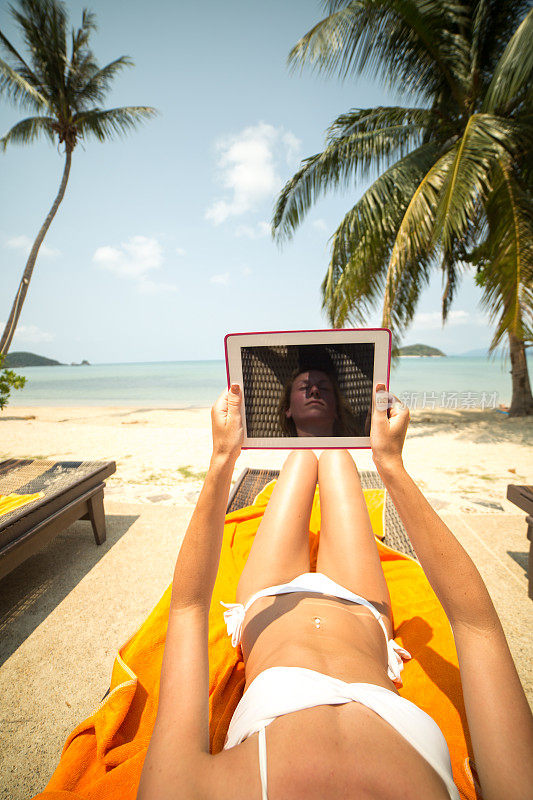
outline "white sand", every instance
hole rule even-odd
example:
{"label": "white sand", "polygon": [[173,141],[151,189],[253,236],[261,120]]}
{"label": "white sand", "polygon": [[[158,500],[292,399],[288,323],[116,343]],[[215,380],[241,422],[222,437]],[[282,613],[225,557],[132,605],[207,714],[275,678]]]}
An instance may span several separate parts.
{"label": "white sand", "polygon": [[[116,460],[117,472],[107,481],[106,498],[128,502],[150,501],[169,505],[195,503],[209,461],[211,444],[210,413],[207,409],[184,410],[87,407],[68,408],[46,407],[7,407],[0,416],[0,457],[43,457],[68,460]],[[493,410],[438,411],[414,411],[404,450],[406,466],[436,509],[464,512],[518,511],[505,498],[508,483],[531,483],[533,418],[510,418]],[[287,454],[283,450],[244,450],[237,463],[235,477],[246,466],[280,468]],[[359,469],[373,469],[373,464],[369,450],[351,451]]]}

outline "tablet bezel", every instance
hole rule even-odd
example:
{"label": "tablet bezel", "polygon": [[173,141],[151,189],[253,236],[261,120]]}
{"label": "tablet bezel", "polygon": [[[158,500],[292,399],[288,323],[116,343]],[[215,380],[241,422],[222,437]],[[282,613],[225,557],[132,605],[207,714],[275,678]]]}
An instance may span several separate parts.
{"label": "tablet bezel", "polygon": [[[252,332],[227,334],[224,339],[228,388],[233,383],[237,383],[243,388],[243,378],[241,348],[247,346],[322,345],[374,343],[373,390],[377,384],[382,383],[389,389],[392,334],[388,328],[345,328],[343,329],[330,329]],[[370,449],[370,437],[247,437],[244,390],[242,412],[244,431],[243,449]]]}

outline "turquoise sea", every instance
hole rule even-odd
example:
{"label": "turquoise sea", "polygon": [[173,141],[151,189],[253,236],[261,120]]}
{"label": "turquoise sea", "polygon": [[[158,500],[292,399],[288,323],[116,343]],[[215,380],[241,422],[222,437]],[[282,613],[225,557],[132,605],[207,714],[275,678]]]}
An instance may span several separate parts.
{"label": "turquoise sea", "polygon": [[[13,391],[9,402],[11,406],[125,406],[167,408],[196,408],[209,407],[226,385],[225,361],[217,360],[144,363],[100,364],[84,366],[35,367],[15,370],[28,378],[23,391]],[[509,403],[511,396],[510,362],[499,357],[494,359],[454,356],[425,358],[413,357],[399,359],[392,367],[390,389],[412,407],[496,407],[501,403]],[[533,357],[528,357],[530,377],[533,381]]]}

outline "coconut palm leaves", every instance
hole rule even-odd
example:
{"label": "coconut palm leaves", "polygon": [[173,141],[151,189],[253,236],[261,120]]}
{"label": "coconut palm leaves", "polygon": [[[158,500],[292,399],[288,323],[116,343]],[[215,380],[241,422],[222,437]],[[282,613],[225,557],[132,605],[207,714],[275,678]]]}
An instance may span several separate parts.
{"label": "coconut palm leaves", "polygon": [[[292,50],[288,59],[293,66],[309,65],[345,79],[365,72],[380,77],[393,89],[419,102],[417,107],[357,109],[339,117],[327,131],[325,150],[306,160],[280,193],[274,213],[273,230],[278,240],[290,238],[320,194],[376,172],[382,173],[345,217],[332,237],[331,260],[322,288],[324,306],[333,325],[363,322],[371,308],[383,301],[383,321],[400,336],[412,320],[420,293],[429,279],[431,268],[440,267],[444,276],[443,315],[445,319],[464,270],[475,263],[485,306],[491,311],[496,329],[492,348],[501,342],[506,332],[520,348],[531,335],[531,269],[532,237],[530,207],[532,189],[530,155],[533,142],[533,12],[524,0],[461,0],[330,0],[324,4],[328,14]],[[513,406],[533,410],[533,398],[526,393],[521,401],[513,397]]]}
{"label": "coconut palm leaves", "polygon": [[26,59],[0,30],[0,74],[0,95],[33,114],[17,123],[0,138],[0,147],[4,150],[11,144],[29,144],[43,136],[64,146],[65,165],[59,190],[51,209],[34,243],[0,345],[0,353],[7,353],[19,318],[40,246],[63,197],[69,176],[72,153],[80,139],[95,138],[102,142],[116,135],[126,134],[155,114],[155,110],[147,106],[133,106],[110,109],[100,108],[118,72],[134,63],[124,55],[101,69],[89,45],[90,34],[96,29],[94,14],[84,10],[82,16],[81,26],[69,34],[65,5],[59,0],[19,0],[17,7],[10,8],[28,54]]}

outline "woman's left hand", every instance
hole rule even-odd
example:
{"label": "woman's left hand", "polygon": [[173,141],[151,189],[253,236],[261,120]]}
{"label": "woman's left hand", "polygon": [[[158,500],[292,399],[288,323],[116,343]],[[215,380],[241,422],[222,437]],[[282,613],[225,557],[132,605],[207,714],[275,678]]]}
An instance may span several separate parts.
{"label": "woman's left hand", "polygon": [[222,393],[213,406],[211,411],[213,442],[213,455],[237,459],[241,450],[244,434],[241,412],[242,394],[240,386],[236,384],[232,384],[231,388]]}

